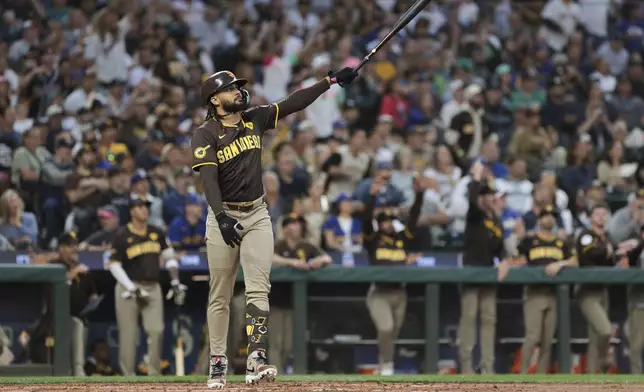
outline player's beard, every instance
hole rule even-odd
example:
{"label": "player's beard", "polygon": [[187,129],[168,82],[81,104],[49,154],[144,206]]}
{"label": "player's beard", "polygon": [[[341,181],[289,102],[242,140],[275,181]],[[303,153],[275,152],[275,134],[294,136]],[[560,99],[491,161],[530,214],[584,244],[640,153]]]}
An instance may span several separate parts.
{"label": "player's beard", "polygon": [[235,100],[236,101],[222,103],[222,109],[227,113],[233,113],[240,112],[246,110],[249,106],[246,102],[242,102]]}

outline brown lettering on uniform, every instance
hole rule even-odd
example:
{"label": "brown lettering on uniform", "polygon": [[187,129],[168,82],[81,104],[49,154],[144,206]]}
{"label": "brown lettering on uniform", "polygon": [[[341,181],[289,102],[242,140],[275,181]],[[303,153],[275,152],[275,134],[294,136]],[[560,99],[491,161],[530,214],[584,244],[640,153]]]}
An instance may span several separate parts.
{"label": "brown lettering on uniform", "polygon": [[228,145],[224,147],[223,151],[225,159],[225,161],[231,160],[233,156],[232,155],[231,150],[229,146],[230,145]]}

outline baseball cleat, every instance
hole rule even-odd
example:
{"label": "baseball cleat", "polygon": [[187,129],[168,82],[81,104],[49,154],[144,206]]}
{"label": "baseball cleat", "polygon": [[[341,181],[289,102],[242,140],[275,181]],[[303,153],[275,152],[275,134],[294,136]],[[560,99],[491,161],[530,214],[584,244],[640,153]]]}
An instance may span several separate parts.
{"label": "baseball cleat", "polygon": [[277,374],[277,369],[274,365],[269,365],[267,360],[265,351],[259,348],[249,355],[247,362],[247,368],[245,380],[247,384],[253,384],[263,382],[270,382],[275,381]]}
{"label": "baseball cleat", "polygon": [[227,358],[224,356],[215,356],[210,358],[210,366],[209,377],[207,381],[207,387],[213,389],[223,389],[226,383],[227,362]]}

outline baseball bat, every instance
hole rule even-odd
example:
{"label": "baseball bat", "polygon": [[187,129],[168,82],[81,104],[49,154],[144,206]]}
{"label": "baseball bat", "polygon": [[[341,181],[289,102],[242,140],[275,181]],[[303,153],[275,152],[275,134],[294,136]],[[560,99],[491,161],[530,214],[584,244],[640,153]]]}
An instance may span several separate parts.
{"label": "baseball bat", "polygon": [[383,39],[377,44],[375,48],[370,51],[354,69],[354,71],[357,71],[363,67],[370,59],[377,52],[393,37],[397,34],[414,19],[414,17],[432,0],[417,0],[399,19],[396,23]]}
{"label": "baseball bat", "polygon": [[185,358],[182,338],[181,317],[181,306],[177,304],[177,333],[175,353],[175,372],[176,376],[185,376]]}

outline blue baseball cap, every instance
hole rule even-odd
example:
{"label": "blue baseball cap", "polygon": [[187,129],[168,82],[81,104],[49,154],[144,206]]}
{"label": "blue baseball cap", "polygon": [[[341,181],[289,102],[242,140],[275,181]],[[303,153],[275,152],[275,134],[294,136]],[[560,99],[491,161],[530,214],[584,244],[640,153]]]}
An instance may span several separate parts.
{"label": "blue baseball cap", "polygon": [[201,205],[201,201],[196,195],[192,194],[187,194],[185,198],[185,205],[193,205],[198,204],[196,205]]}
{"label": "blue baseball cap", "polygon": [[339,204],[344,201],[351,200],[352,200],[350,196],[345,193],[340,193],[337,197],[335,201],[335,203]]}
{"label": "blue baseball cap", "polygon": [[146,172],[139,170],[131,177],[131,185],[133,185],[147,178],[147,176]]}

